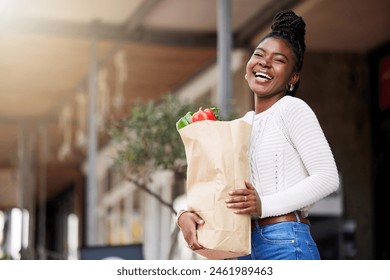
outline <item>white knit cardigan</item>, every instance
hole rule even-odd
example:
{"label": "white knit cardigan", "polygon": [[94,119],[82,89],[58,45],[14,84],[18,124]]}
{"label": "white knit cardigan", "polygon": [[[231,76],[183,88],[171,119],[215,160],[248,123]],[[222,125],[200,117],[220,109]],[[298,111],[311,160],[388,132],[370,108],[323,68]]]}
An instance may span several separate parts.
{"label": "white knit cardigan", "polygon": [[289,96],[285,96],[279,100],[269,109],[256,115],[253,111],[247,113],[242,119],[248,120],[253,119],[252,139],[249,152],[251,171],[251,180],[259,194],[262,206],[262,217],[276,216],[281,215],[300,209],[306,217],[311,206],[317,201],[336,191],[339,186],[339,176],[333,155],[315,114],[309,106],[301,99]]}

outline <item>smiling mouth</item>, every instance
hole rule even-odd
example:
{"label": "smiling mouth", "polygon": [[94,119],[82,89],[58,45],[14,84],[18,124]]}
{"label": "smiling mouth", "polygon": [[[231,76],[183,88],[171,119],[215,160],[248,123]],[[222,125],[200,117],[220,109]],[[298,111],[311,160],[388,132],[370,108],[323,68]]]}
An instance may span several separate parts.
{"label": "smiling mouth", "polygon": [[270,76],[264,73],[260,72],[256,72],[255,75],[256,78],[261,78],[269,80],[270,80],[274,79]]}

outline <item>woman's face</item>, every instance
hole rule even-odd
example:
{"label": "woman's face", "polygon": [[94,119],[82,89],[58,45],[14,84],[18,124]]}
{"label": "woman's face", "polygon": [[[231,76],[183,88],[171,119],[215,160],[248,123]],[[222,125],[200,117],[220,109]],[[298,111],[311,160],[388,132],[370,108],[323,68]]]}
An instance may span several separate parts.
{"label": "woman's face", "polygon": [[288,84],[294,84],[299,80],[299,75],[294,72],[295,56],[292,50],[287,45],[283,39],[270,37],[262,41],[255,50],[246,67],[246,72],[248,84],[252,91],[259,97],[270,97],[281,94],[284,95]]}

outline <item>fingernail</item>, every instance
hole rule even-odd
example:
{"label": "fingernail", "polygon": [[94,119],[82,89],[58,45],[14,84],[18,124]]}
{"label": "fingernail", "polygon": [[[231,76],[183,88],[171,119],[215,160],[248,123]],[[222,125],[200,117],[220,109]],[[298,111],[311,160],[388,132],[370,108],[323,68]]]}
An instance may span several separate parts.
{"label": "fingernail", "polygon": [[227,202],[227,203],[232,201],[230,200],[232,199],[226,199],[225,202]]}

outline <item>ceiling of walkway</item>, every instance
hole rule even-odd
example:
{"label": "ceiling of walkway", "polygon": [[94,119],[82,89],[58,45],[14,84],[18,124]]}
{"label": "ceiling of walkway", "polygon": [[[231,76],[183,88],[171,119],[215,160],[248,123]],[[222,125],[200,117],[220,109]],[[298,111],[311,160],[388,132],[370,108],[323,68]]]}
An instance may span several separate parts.
{"label": "ceiling of walkway", "polygon": [[[71,183],[78,175],[78,171],[85,158],[85,150],[73,148],[70,156],[63,160],[59,160],[59,150],[64,141],[63,127],[60,122],[61,112],[67,107],[75,110],[77,93],[87,92],[88,72],[90,64],[92,38],[96,38],[96,56],[99,67],[108,69],[107,86],[114,95],[116,82],[114,74],[117,70],[114,58],[119,50],[125,50],[127,65],[126,81],[123,86],[124,100],[121,109],[111,109],[111,115],[118,116],[126,112],[136,98],[154,99],[181,86],[216,59],[217,22],[217,0],[63,0],[0,0],[0,170],[15,169],[21,156],[20,147],[26,146],[24,157],[34,154],[33,150],[41,144],[47,130],[48,177],[49,195],[53,195]],[[308,1],[280,0],[232,0],[232,27],[235,47],[252,48],[266,31],[275,12],[285,8],[292,8],[305,19],[307,26],[307,51],[366,53],[390,39],[390,0],[355,1],[341,0],[312,0]],[[0,207],[9,201],[7,194],[13,195],[15,186],[2,178],[0,173]],[[78,115],[72,112],[71,123],[75,125]],[[38,162],[43,151],[38,151]],[[103,135],[100,143],[105,143]]]}

